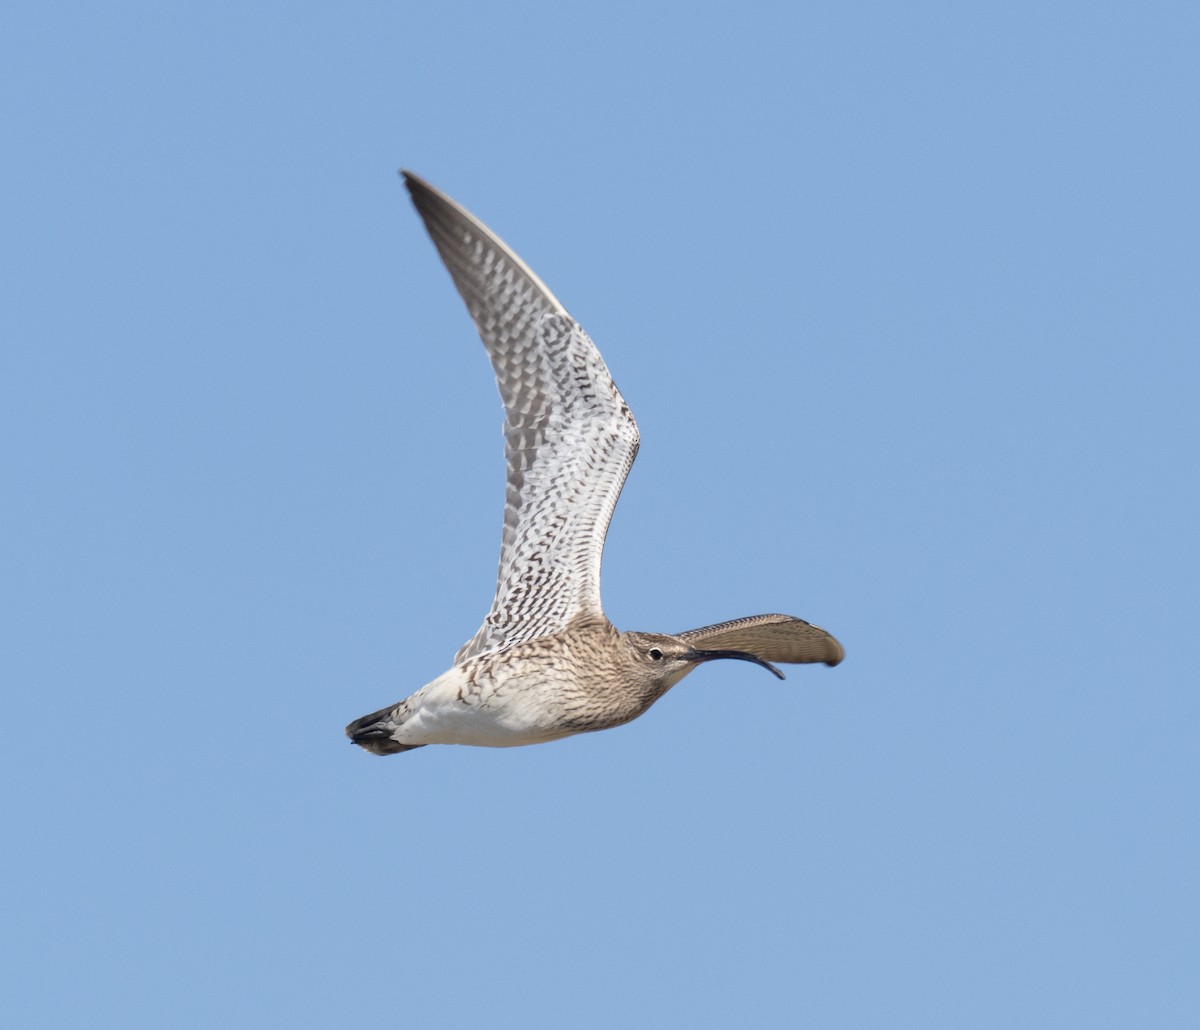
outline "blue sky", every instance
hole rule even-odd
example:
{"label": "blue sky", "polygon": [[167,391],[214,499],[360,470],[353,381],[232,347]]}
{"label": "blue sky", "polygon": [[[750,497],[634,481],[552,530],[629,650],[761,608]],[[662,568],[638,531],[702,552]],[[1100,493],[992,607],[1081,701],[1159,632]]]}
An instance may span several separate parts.
{"label": "blue sky", "polygon": [[[0,791],[8,833],[0,1019],[6,1026],[332,1027],[358,1022],[446,1027],[1193,1027],[1200,1018],[1197,789],[1197,524],[1200,15],[1185,3],[601,5],[32,4],[16,0],[0,18],[2,336],[0,607],[7,720]],[[788,611],[831,629],[848,649],[839,669],[790,667],[785,684],[741,662],[706,666],[629,727],[530,749],[435,748],[379,760],[348,745],[341,727],[439,675],[488,609],[504,482],[499,405],[482,348],[395,174],[408,166],[467,205],[515,247],[594,337],[640,423],[643,445],[608,538],[605,607],[619,628],[671,631],[755,612]]]}

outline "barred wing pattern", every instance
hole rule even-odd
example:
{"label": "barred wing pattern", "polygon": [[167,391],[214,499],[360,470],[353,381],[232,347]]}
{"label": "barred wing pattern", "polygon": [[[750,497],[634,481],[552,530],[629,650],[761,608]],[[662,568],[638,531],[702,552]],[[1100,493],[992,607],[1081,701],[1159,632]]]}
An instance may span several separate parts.
{"label": "barred wing pattern", "polygon": [[677,635],[699,649],[725,649],[746,651],[770,662],[795,663],[823,663],[830,666],[839,665],[845,654],[839,642],[824,630],[792,616],[777,614],[767,614],[743,618],[687,631]]}
{"label": "barred wing pattern", "polygon": [[505,413],[507,480],[502,543],[495,600],[479,631],[456,653],[455,664],[487,651],[560,631],[576,616],[601,618],[600,571],[603,543],[615,504],[638,449],[637,425],[593,343],[539,279],[498,237],[459,205],[407,171],[403,175],[415,205],[475,323],[493,365]]}

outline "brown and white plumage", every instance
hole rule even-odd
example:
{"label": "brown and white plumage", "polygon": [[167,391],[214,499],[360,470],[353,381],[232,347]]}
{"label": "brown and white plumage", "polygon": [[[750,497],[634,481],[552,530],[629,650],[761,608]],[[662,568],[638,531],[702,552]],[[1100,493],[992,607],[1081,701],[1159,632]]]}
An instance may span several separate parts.
{"label": "brown and white plumage", "polygon": [[600,593],[601,552],[612,512],[638,448],[638,428],[594,344],[534,273],[497,236],[460,206],[408,172],[404,177],[413,200],[478,329],[492,363],[505,413],[507,483],[501,555],[494,603],[477,634],[456,653],[455,663],[488,650],[561,631],[574,617],[602,617]]}
{"label": "brown and white plumage", "polygon": [[741,658],[769,666],[770,661],[839,663],[843,648],[826,632],[788,615],[753,616],[676,635],[618,633],[603,615],[600,594],[601,551],[613,510],[638,448],[638,427],[593,343],[539,278],[489,229],[457,203],[407,171],[403,176],[413,201],[475,323],[491,361],[505,412],[507,487],[501,551],[495,599],[478,632],[457,652],[452,669],[401,703],[354,721],[346,730],[351,739],[378,754],[392,753],[431,743],[465,743],[496,747],[533,743],[619,724],[635,717],[699,663],[716,658]]}

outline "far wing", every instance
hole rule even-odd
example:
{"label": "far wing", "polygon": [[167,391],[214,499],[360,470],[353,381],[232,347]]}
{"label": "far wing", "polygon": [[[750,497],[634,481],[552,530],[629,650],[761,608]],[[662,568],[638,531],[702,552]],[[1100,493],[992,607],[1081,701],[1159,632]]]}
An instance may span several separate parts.
{"label": "far wing", "polygon": [[777,614],[766,614],[739,619],[691,630],[676,635],[699,649],[725,649],[746,651],[770,662],[795,663],[809,663],[822,662],[830,666],[838,665],[844,657],[844,650],[838,641],[824,630],[792,616]]}
{"label": "far wing", "polygon": [[495,600],[478,633],[459,650],[455,662],[495,648],[557,632],[575,617],[601,617],[600,570],[603,545],[611,515],[638,448],[638,428],[594,344],[533,272],[495,234],[454,201],[406,171],[404,178],[413,200],[476,325],[492,363],[505,412],[507,483],[501,552]]}

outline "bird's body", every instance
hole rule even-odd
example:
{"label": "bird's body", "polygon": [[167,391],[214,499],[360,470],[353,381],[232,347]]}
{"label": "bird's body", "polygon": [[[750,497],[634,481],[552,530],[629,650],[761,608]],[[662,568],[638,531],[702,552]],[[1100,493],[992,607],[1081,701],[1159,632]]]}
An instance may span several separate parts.
{"label": "bird's body", "polygon": [[396,707],[366,718],[373,721],[378,716],[404,730],[402,741],[410,746],[431,743],[451,743],[501,747],[547,742],[576,733],[607,728],[626,722],[642,713],[662,692],[636,673],[634,653],[606,620],[576,625],[567,631],[515,644],[511,647],[471,657],[447,671]]}
{"label": "bird's body", "polygon": [[716,658],[737,658],[763,665],[782,678],[770,661],[839,663],[844,652],[826,631],[787,615],[754,616],[674,635],[618,632],[602,613],[599,589],[601,551],[611,514],[639,445],[637,426],[593,343],[531,270],[476,218],[413,175],[404,173],[412,198],[470,311],[491,358],[504,406],[508,475],[502,548],[495,601],[477,634],[459,650],[452,668],[401,702],[356,720],[346,730],[352,741],[377,754],[391,754],[434,743],[503,747],[540,743],[619,725],[636,717],[699,664]]}

